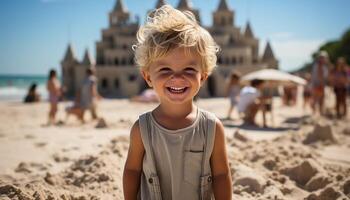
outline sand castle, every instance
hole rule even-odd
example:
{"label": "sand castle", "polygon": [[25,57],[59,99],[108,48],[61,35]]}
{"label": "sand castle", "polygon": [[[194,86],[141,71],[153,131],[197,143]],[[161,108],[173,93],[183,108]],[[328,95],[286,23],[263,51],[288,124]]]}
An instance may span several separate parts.
{"label": "sand castle", "polygon": [[[79,88],[84,76],[86,68],[92,66],[96,67],[97,76],[99,81],[98,86],[99,91],[103,96],[112,97],[131,97],[139,94],[148,87],[140,75],[139,70],[135,65],[134,60],[134,53],[132,49],[132,45],[136,44],[136,33],[140,25],[139,17],[133,18],[125,3],[121,0],[117,0],[114,8],[109,14],[109,27],[102,30],[102,39],[96,43],[96,59],[93,59],[87,49],[82,60],[78,59],[71,44],[69,44],[61,64],[62,68],[63,85],[67,88],[67,95],[72,96]],[[235,24],[235,11],[231,9],[225,0],[220,0],[218,7],[213,13],[213,23],[210,27],[205,27],[211,34],[221,49],[218,56],[217,68],[200,91],[199,96],[204,97],[216,97],[225,95],[225,90],[222,86],[230,72],[234,69],[244,74],[245,73],[264,68],[278,68],[278,61],[275,57],[273,51],[269,42],[267,42],[263,55],[259,55],[259,39],[254,35],[249,20],[243,30]],[[198,9],[193,8],[189,0],[180,0],[177,6],[178,10],[193,12],[200,23],[200,13]],[[155,9],[167,3],[163,0],[158,0]]]}

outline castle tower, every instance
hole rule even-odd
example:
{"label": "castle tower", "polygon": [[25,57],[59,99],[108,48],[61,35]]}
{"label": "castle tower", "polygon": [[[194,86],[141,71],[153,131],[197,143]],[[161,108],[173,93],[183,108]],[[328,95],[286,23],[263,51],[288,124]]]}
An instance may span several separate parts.
{"label": "castle tower", "polygon": [[266,47],[262,58],[262,62],[267,64],[268,66],[268,68],[277,68],[278,66],[278,62],[276,58],[275,57],[273,52],[269,41],[267,41]]}
{"label": "castle tower", "polygon": [[245,43],[251,47],[252,51],[252,61],[253,63],[257,63],[259,59],[259,42],[255,37],[253,32],[249,20],[246,25],[245,30],[243,34],[243,35],[245,39]]}
{"label": "castle tower", "polygon": [[244,36],[247,38],[254,38],[254,35],[250,25],[250,22],[248,21],[245,29]]}
{"label": "castle tower", "polygon": [[71,44],[68,44],[68,46],[64,57],[62,61],[61,60],[62,72],[62,76],[63,86],[67,89],[66,94],[66,95],[71,96],[75,93],[75,82],[74,78],[76,77],[75,74],[75,70],[74,68],[78,63],[77,59],[76,59],[74,51]]}
{"label": "castle tower", "polygon": [[213,13],[213,17],[214,27],[223,27],[234,26],[234,11],[229,8],[227,3],[226,0],[220,0],[219,6],[218,6],[217,10]]}
{"label": "castle tower", "polygon": [[157,9],[161,7],[162,6],[167,4],[165,0],[158,0],[155,8],[157,8]]}
{"label": "castle tower", "polygon": [[110,26],[115,26],[127,24],[128,20],[129,22],[130,14],[124,4],[123,0],[117,0],[117,1],[113,10],[109,15],[109,18]]}
{"label": "castle tower", "polygon": [[192,12],[195,16],[197,21],[198,21],[199,24],[200,22],[199,10],[195,9],[192,6],[192,2],[191,4],[190,0],[180,0],[179,5],[178,3],[177,9],[178,9],[182,11],[188,11]]}
{"label": "castle tower", "polygon": [[154,11],[159,8],[163,6],[164,5],[169,4],[164,0],[158,0],[156,4],[154,9],[152,9],[147,12],[147,16],[152,17],[153,17]]}
{"label": "castle tower", "polygon": [[95,66],[95,62],[93,58],[91,56],[88,50],[89,49],[86,49],[84,55],[83,60],[81,64],[85,66]]}

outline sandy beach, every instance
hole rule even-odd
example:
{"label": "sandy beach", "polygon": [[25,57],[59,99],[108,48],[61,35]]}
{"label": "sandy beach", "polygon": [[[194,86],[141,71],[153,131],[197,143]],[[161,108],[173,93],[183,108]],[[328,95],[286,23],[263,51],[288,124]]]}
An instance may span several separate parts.
{"label": "sandy beach", "polygon": [[[99,103],[99,115],[105,119],[107,127],[96,128],[97,121],[91,121],[88,114],[88,122],[83,125],[72,116],[66,124],[54,126],[44,126],[47,120],[48,106],[46,102],[30,105],[11,102],[0,102],[0,161],[0,199],[33,199],[37,200],[44,199],[80,200],[95,199],[123,199],[122,184],[122,173],[129,142],[128,134],[131,126],[141,113],[151,110],[156,104],[131,103],[127,100],[104,100]],[[230,102],[225,98],[199,99],[197,105],[214,113],[224,122],[227,139],[227,146],[233,181],[233,199],[242,200],[256,199],[295,200],[303,199],[312,200],[341,200],[350,198],[350,119],[337,120],[330,118],[313,116],[303,110],[300,104],[293,107],[282,106],[279,99],[274,100],[273,122],[267,117],[270,128],[258,128],[241,125],[241,121],[235,114],[236,121],[224,120]],[[58,119],[65,119],[64,107],[70,103],[61,103],[58,115]],[[259,114],[258,121],[262,122]]]}

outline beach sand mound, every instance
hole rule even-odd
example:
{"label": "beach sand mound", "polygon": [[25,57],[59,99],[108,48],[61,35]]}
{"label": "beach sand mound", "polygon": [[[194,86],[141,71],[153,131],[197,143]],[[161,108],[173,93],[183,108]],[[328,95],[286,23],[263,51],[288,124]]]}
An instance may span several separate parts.
{"label": "beach sand mound", "polygon": [[[350,198],[350,163],[346,160],[350,146],[350,139],[343,130],[348,126],[348,121],[338,121],[336,125],[323,123],[316,124],[316,120],[295,131],[291,131],[267,133],[275,137],[263,140],[254,138],[265,134],[264,130],[253,133],[248,130],[226,127],[232,132],[227,132],[227,150],[233,183],[233,199],[238,200],[326,200],[330,199],[341,200]],[[64,137],[61,141],[64,145],[56,151],[48,153],[47,160],[31,162],[23,159],[15,163],[8,174],[0,176],[0,199],[49,200],[119,200],[123,199],[122,175],[129,144],[129,136],[126,132],[115,138],[114,132],[125,130],[130,130],[132,117],[126,117],[118,122],[119,129],[113,130],[117,125],[109,121],[114,115],[108,118],[108,127],[101,129],[95,129],[95,126],[89,124],[81,128],[65,126],[44,128],[36,127],[37,129],[25,131],[19,130],[20,134],[13,138],[19,144],[24,141],[41,151],[45,151],[52,147],[51,140],[45,138],[51,130],[55,131],[52,138],[58,137],[62,133],[79,134],[79,138],[67,146]],[[79,142],[83,143],[87,140],[95,140],[96,135],[103,136],[104,131],[113,133],[109,138],[100,143],[94,142],[88,147],[92,150],[87,153]],[[44,131],[43,137],[35,135],[36,130]],[[46,146],[38,147],[34,146],[39,142],[48,144]],[[57,171],[51,169],[58,166],[63,166]],[[12,133],[5,136],[11,139]],[[72,156],[79,151],[79,156]],[[326,123],[331,121],[325,118]],[[27,154],[32,156],[37,154]]]}
{"label": "beach sand mound", "polygon": [[[125,161],[125,149],[127,149],[128,143],[124,136],[112,140],[97,156],[88,155],[76,160],[66,169],[59,173],[53,174],[48,172],[42,177],[37,177],[34,181],[32,176],[27,176],[28,180],[25,178],[20,181],[15,181],[11,183],[0,182],[0,199],[10,198],[8,199],[39,200],[45,200],[49,199],[56,200],[86,200],[109,199],[123,199],[122,192],[122,185],[121,181],[122,177],[122,166]],[[27,174],[27,170],[31,170],[32,174],[34,172],[33,168],[28,167],[26,163],[21,163],[17,169],[22,169],[17,173]]]}
{"label": "beach sand mound", "polygon": [[308,159],[297,165],[292,167],[288,167],[281,170],[281,173],[286,175],[292,180],[296,181],[296,183],[300,185],[305,186],[312,177],[321,171],[320,167],[319,166],[314,160]]}
{"label": "beach sand mound", "polygon": [[314,143],[320,141],[328,141],[332,143],[336,143],[336,139],[333,132],[332,126],[329,124],[323,124],[319,123],[317,124],[316,124],[313,131],[309,133],[303,142],[305,144],[309,144]]}

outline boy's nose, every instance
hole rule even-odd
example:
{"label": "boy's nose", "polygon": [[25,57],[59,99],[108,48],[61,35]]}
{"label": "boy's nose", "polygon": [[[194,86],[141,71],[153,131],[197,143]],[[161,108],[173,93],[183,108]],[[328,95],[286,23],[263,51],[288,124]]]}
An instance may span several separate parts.
{"label": "boy's nose", "polygon": [[171,80],[172,84],[177,83],[184,83],[185,79],[183,76],[183,73],[179,72],[181,73],[174,73],[171,77],[170,82]]}
{"label": "boy's nose", "polygon": [[171,79],[183,79],[183,72],[176,72],[172,75]]}

